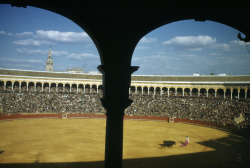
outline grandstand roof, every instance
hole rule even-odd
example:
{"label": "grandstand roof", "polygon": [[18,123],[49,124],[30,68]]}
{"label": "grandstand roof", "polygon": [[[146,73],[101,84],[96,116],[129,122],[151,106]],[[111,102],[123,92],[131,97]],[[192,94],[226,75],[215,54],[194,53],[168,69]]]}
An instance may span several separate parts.
{"label": "grandstand roof", "polygon": [[[148,81],[146,82],[155,81],[167,81],[186,82],[190,81],[195,82],[244,82],[250,82],[250,75],[240,75],[228,76],[230,75],[224,76],[209,75],[195,76],[188,75],[184,76],[176,76],[156,75],[133,75],[132,77],[132,81]],[[26,70],[6,69],[0,69],[0,75],[3,76],[21,76],[26,77],[24,76],[31,77],[41,77],[58,78],[89,79],[93,79],[100,80],[102,79],[102,75],[98,74],[93,74],[83,73],[81,74],[77,73],[57,72],[36,71]]]}

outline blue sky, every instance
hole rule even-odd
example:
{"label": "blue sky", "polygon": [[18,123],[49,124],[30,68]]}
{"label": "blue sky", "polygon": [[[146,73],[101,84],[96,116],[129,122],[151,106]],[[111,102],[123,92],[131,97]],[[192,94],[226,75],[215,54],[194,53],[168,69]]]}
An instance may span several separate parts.
{"label": "blue sky", "polygon": [[[132,65],[141,67],[134,74],[140,75],[152,75],[156,74],[169,75],[191,75],[194,73],[199,73],[205,75],[212,73],[219,74],[224,73],[232,75],[239,75],[250,74],[250,54],[247,49],[245,43],[241,42],[236,38],[239,31],[225,25],[211,21],[201,22],[196,22],[193,20],[186,20],[172,23],[161,27],[151,32],[141,39],[134,52],[132,61]],[[52,55],[54,62],[54,71],[64,71],[68,68],[72,68],[77,67],[82,68],[86,71],[97,71],[96,67],[101,64],[98,52],[94,44],[87,34],[77,25],[68,19],[62,16],[46,10],[31,7],[23,8],[19,8],[1,4],[0,9],[0,68],[34,70],[45,71],[45,61],[48,54],[49,47],[52,46]],[[247,44],[248,49],[250,50],[249,44]]]}

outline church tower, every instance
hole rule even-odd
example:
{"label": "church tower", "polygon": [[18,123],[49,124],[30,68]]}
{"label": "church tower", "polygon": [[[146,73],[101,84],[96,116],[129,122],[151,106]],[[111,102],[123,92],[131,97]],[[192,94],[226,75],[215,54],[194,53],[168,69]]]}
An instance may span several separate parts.
{"label": "church tower", "polygon": [[46,61],[46,71],[48,71],[52,72],[53,70],[53,61],[51,55],[51,46],[49,49],[48,57]]}

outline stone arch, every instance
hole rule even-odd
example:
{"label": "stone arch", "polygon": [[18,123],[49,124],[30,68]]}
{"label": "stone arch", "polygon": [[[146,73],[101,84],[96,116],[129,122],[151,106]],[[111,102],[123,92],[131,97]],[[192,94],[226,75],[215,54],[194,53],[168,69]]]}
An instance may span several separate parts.
{"label": "stone arch", "polygon": [[231,99],[231,89],[230,88],[226,88],[225,93],[225,98],[227,99]]}
{"label": "stone arch", "polygon": [[28,91],[35,91],[35,83],[33,82],[29,82],[28,85]]}
{"label": "stone arch", "polygon": [[36,85],[36,91],[41,92],[42,90],[42,83],[41,82],[37,82]]}
{"label": "stone arch", "polygon": [[83,93],[83,84],[79,84],[78,87],[78,93]]}
{"label": "stone arch", "polygon": [[177,90],[173,87],[170,87],[169,90],[169,96],[173,97],[174,95],[175,97],[175,91]]}
{"label": "stone arch", "polygon": [[98,85],[98,93],[101,94],[103,93],[103,86],[102,85]]}
{"label": "stone arch", "polygon": [[51,93],[52,92],[56,92],[57,90],[56,91],[57,83],[51,83],[50,88]]}
{"label": "stone arch", "polygon": [[91,86],[90,84],[85,84],[85,93],[90,93],[91,91],[90,92]]}
{"label": "stone arch", "polygon": [[201,88],[200,91],[200,97],[207,97],[207,92],[206,88]]}
{"label": "stone arch", "polygon": [[208,91],[208,97],[210,98],[214,98],[215,96],[215,89],[213,88],[209,88]]}
{"label": "stone arch", "polygon": [[14,92],[19,92],[19,90],[20,82],[18,81],[14,81],[13,88]]}
{"label": "stone arch", "polygon": [[6,89],[4,90],[8,91],[12,91],[12,83],[14,82],[10,81],[7,81],[6,84]]}
{"label": "stone arch", "polygon": [[64,87],[66,87],[64,89],[65,93],[70,93],[70,89],[71,85],[70,83],[65,83]]}
{"label": "stone arch", "polygon": [[218,88],[217,91],[216,97],[219,98],[224,98],[224,89],[220,88]]}
{"label": "stone arch", "polygon": [[2,80],[0,80],[0,91],[3,92],[4,90],[4,83],[6,83]]}
{"label": "stone arch", "polygon": [[239,98],[241,99],[245,99],[245,89],[244,88],[240,88],[239,91],[240,91],[239,94]]}
{"label": "stone arch", "polygon": [[198,96],[198,88],[192,88],[192,96]]}
{"label": "stone arch", "polygon": [[183,96],[183,88],[178,88],[176,89],[177,93],[176,95],[179,97],[179,96]]}
{"label": "stone arch", "polygon": [[190,88],[184,88],[184,96],[190,96]]}
{"label": "stone arch", "polygon": [[43,85],[43,89],[45,92],[49,92],[50,88],[49,89],[50,85],[48,82],[45,82]]}
{"label": "stone arch", "polygon": [[27,83],[24,81],[22,81],[21,84],[21,91],[23,92],[27,91]]}
{"label": "stone arch", "polygon": [[136,91],[135,87],[136,88],[135,86],[131,86],[130,89],[130,94],[135,94],[135,89]]}
{"label": "stone arch", "polygon": [[58,83],[58,92],[62,93],[64,91],[64,87],[63,83]]}
{"label": "stone arch", "polygon": [[167,87],[163,87],[162,90],[162,95],[165,95],[165,97],[168,93],[168,88]]}
{"label": "stone arch", "polygon": [[232,98],[234,99],[238,99],[238,88],[233,88],[232,91]]}
{"label": "stone arch", "polygon": [[92,92],[91,90],[91,93],[97,93],[97,85],[95,84],[93,84],[91,88]]}
{"label": "stone arch", "polygon": [[71,86],[71,92],[73,93],[77,93],[77,84],[73,83]]}

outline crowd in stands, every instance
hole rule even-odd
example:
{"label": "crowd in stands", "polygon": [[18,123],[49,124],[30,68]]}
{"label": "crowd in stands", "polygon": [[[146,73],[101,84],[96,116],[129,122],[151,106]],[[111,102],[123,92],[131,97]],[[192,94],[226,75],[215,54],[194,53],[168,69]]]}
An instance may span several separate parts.
{"label": "crowd in stands", "polygon": [[[249,128],[249,120],[245,115],[250,112],[250,99],[234,99],[212,98],[193,96],[171,96],[169,97],[165,95],[151,95],[131,94],[130,97],[134,102],[125,111],[125,115],[148,116],[163,116],[171,118],[178,118],[203,121],[209,122],[213,122],[224,125],[236,126],[241,129]],[[22,92],[18,93],[8,92],[0,92],[0,113],[72,113],[105,114],[105,110],[102,106],[100,101],[101,93],[78,93],[34,92]],[[245,120],[239,120],[243,118]]]}

